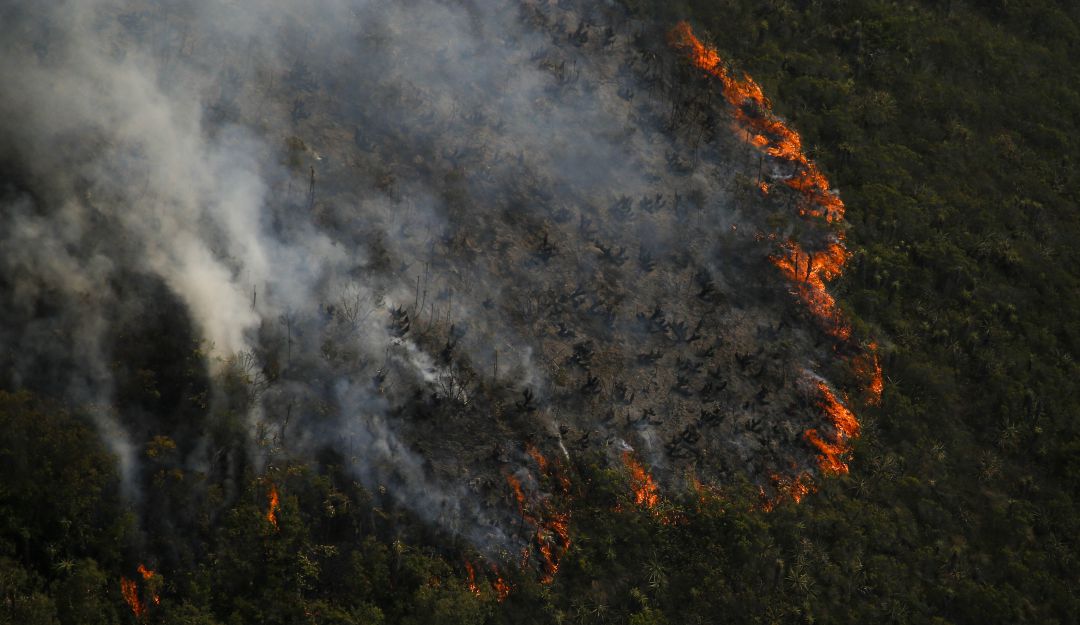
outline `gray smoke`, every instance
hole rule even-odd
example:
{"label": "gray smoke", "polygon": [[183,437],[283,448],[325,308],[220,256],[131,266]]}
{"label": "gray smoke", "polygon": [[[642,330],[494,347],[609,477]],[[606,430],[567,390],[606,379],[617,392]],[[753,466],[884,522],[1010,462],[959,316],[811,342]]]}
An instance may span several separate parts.
{"label": "gray smoke", "polygon": [[[341,453],[367,485],[385,487],[418,514],[488,550],[514,547],[503,477],[529,465],[521,441],[569,458],[591,448],[617,455],[628,443],[672,479],[688,466],[719,480],[736,470],[756,475],[811,456],[794,441],[813,412],[790,417],[810,399],[794,380],[828,352],[812,328],[792,326],[784,289],[766,286],[768,246],[753,234],[791,230],[773,219],[784,201],[749,197],[757,158],[729,136],[719,108],[706,98],[675,89],[677,64],[641,42],[646,33],[609,4],[481,1],[189,1],[84,0],[64,3],[8,2],[0,12],[0,169],[5,185],[0,216],[5,385],[37,387],[88,405],[137,498],[137,445],[159,431],[188,433],[190,467],[209,470],[214,461],[203,431],[223,415],[241,412],[250,430],[248,451],[258,471],[279,459],[304,459],[329,446]],[[139,326],[192,337],[212,381],[206,408],[169,425],[122,399],[115,354],[130,352]]]}

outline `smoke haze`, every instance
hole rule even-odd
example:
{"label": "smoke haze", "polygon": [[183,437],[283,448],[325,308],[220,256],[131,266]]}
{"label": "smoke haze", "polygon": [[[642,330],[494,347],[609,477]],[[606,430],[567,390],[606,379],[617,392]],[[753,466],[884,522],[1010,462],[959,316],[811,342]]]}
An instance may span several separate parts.
{"label": "smoke haze", "polygon": [[[138,451],[154,435],[175,437],[191,468],[232,478],[286,459],[308,459],[334,449],[369,488],[383,487],[412,512],[491,553],[529,542],[517,529],[506,476],[519,476],[533,499],[545,498],[525,442],[568,462],[593,452],[615,459],[630,447],[653,465],[663,483],[678,484],[688,470],[720,482],[740,473],[764,484],[769,474],[814,464],[800,432],[822,419],[813,406],[817,373],[831,350],[820,332],[796,313],[782,284],[771,282],[769,233],[791,234],[781,192],[763,198],[755,186],[764,164],[729,132],[721,106],[704,95],[676,93],[669,76],[680,69],[658,38],[605,3],[382,1],[255,2],[96,0],[64,3],[8,2],[0,12],[0,185],[1,384],[48,393],[88,407],[102,437],[118,456],[131,498],[142,498]],[[213,432],[231,418],[245,423],[244,452],[223,454]],[[825,234],[801,232],[808,249]]]}

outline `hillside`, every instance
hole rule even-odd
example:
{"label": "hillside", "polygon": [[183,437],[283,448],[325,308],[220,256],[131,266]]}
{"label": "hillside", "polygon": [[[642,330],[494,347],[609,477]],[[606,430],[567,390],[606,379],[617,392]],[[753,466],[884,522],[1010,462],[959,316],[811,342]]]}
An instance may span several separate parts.
{"label": "hillside", "polygon": [[1,623],[354,623],[1073,622],[1080,618],[1076,502],[1080,472],[1076,324],[1080,81],[1070,62],[1080,44],[1077,10],[1049,2],[970,7],[876,2],[487,3],[401,2],[231,3],[98,0],[60,9],[16,1],[1,9],[0,291],[0,471]]}

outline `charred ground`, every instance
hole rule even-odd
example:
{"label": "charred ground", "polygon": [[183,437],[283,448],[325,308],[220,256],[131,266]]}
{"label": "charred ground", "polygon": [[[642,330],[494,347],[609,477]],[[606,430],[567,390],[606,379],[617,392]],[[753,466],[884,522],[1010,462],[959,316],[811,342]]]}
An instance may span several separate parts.
{"label": "charred ground", "polygon": [[[151,5],[103,3],[89,32],[69,32],[113,49],[94,69],[120,72],[128,49],[165,78],[189,81],[201,88],[201,141],[223,143],[227,156],[205,175],[234,185],[227,170],[242,158],[257,164],[265,193],[249,232],[231,231],[227,206],[184,229],[166,207],[185,199],[138,160],[142,138],[95,150],[115,122],[95,110],[80,112],[100,129],[73,127],[63,136],[86,149],[70,149],[42,140],[23,151],[60,150],[28,165],[43,191],[20,200],[35,214],[11,217],[17,228],[36,231],[74,209],[88,229],[65,242],[72,262],[103,261],[80,285],[53,286],[20,255],[11,259],[55,315],[22,300],[29,315],[10,318],[15,335],[34,325],[80,337],[87,347],[60,354],[17,349],[44,365],[97,369],[97,378],[79,380],[60,369],[47,381],[22,380],[24,366],[12,358],[10,386],[89,396],[106,414],[99,425],[108,441],[121,429],[124,448],[135,451],[162,437],[176,442],[187,466],[224,477],[314,458],[333,449],[369,488],[384,488],[401,503],[495,559],[550,546],[517,517],[554,495],[534,464],[552,459],[566,477],[573,463],[596,452],[617,467],[629,456],[648,463],[664,489],[683,490],[694,481],[729,485],[737,474],[772,491],[778,477],[817,470],[804,431],[830,427],[816,399],[821,375],[837,370],[837,345],[799,307],[768,258],[794,230],[808,250],[825,244],[835,228],[794,217],[795,192],[760,190],[765,179],[792,177],[789,165],[758,152],[732,127],[730,105],[667,44],[665,33],[614,8],[529,3],[488,12],[437,3],[313,11],[313,16],[272,10],[263,16],[278,38],[230,40],[196,15]],[[195,236],[217,260],[241,304],[250,289],[250,322],[237,326],[212,304],[197,312],[192,274],[141,268],[140,256],[157,254],[140,230],[157,220],[177,238]],[[232,417],[253,426],[247,449],[233,451],[204,437]],[[285,274],[260,281],[248,236],[265,256],[277,252]],[[124,467],[133,494],[153,489],[134,455]],[[241,352],[213,342],[218,325],[244,334]],[[34,52],[43,72],[62,70],[66,51]],[[70,318],[64,298],[82,300],[94,314]],[[149,191],[133,195],[131,185],[144,175]],[[341,27],[321,23],[332,16],[354,20]]]}

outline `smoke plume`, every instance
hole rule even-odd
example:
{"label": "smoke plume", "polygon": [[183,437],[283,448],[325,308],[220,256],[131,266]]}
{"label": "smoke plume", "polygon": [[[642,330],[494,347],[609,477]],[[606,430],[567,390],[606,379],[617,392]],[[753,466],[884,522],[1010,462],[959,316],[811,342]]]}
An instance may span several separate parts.
{"label": "smoke plume", "polygon": [[[799,436],[822,418],[813,401],[830,340],[798,312],[769,262],[771,235],[791,236],[782,192],[764,196],[758,189],[766,163],[729,131],[722,103],[685,87],[684,67],[658,36],[604,2],[317,1],[104,0],[46,3],[17,0],[0,9],[0,292],[0,384],[54,395],[84,406],[119,459],[132,498],[140,498],[138,449],[156,435],[176,438],[191,469],[238,476],[237,466],[225,471],[215,432],[230,419],[244,422],[246,466],[256,473],[281,460],[310,462],[332,448],[370,488],[381,487],[418,515],[492,553],[546,540],[517,530],[509,477],[532,507],[550,507],[539,480],[550,457],[569,463],[591,452],[619,461],[632,447],[669,487],[690,472],[720,482],[740,473],[763,483],[776,472],[813,465],[813,451]],[[822,247],[826,233],[803,232],[806,248]]]}

